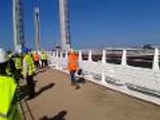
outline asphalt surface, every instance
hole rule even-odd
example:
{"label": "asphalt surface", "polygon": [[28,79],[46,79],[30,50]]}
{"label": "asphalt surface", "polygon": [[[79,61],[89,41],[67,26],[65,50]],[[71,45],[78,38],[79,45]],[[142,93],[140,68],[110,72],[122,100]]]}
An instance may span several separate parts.
{"label": "asphalt surface", "polygon": [[160,106],[157,106],[151,103],[145,102],[140,100],[109,89],[102,87],[90,82],[88,82],[81,84],[80,82],[80,89],[75,90],[75,86],[70,85],[69,75],[53,69],[42,69],[44,70],[39,70],[38,74],[35,76],[37,96],[30,100],[23,100],[23,106],[25,114],[26,120],[160,120]]}

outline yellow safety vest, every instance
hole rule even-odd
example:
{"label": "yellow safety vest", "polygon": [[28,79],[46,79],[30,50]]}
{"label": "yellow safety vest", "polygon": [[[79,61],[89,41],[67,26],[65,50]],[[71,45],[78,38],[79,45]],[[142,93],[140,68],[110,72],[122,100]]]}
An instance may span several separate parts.
{"label": "yellow safety vest", "polygon": [[47,58],[48,58],[46,53],[43,53],[41,57],[42,60],[47,60]]}
{"label": "yellow safety vest", "polygon": [[13,99],[16,89],[16,85],[17,87],[15,80],[13,78],[6,76],[0,76],[0,120],[9,120],[7,119],[9,111],[9,110],[11,106],[11,103]]}
{"label": "yellow safety vest", "polygon": [[6,70],[6,74],[9,76],[13,76],[12,71],[11,73],[11,69],[7,64]]}
{"label": "yellow safety vest", "polygon": [[26,54],[24,58],[26,60],[28,67],[28,72],[27,70],[28,74],[29,75],[33,75],[34,74],[36,69],[35,68],[34,62],[32,58],[29,54]]}
{"label": "yellow safety vest", "polygon": [[16,69],[22,69],[22,59],[19,57],[18,56],[15,60],[15,63]]}

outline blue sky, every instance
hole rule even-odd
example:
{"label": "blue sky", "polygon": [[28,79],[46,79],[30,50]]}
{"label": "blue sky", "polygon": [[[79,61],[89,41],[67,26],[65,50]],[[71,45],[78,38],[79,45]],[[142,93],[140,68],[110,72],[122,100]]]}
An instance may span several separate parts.
{"label": "blue sky", "polygon": [[[70,7],[71,29],[71,38],[73,46],[78,47],[96,47],[101,45],[105,46],[139,46],[145,44],[156,44],[160,45],[160,0],[70,0]],[[52,48],[60,39],[59,15],[58,6],[58,0],[41,0],[40,6],[41,8],[41,29],[42,37],[41,46],[44,48]],[[0,0],[0,47],[9,48],[13,48],[12,21],[12,4],[11,0]],[[24,10],[25,35],[26,45],[32,48],[34,47],[34,23],[33,8],[34,4],[33,0],[23,0]]]}

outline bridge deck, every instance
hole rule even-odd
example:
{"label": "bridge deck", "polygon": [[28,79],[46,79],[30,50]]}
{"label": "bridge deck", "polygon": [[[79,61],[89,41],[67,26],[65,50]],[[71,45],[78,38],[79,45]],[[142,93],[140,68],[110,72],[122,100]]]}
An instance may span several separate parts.
{"label": "bridge deck", "polygon": [[23,101],[23,105],[25,113],[27,120],[160,120],[160,106],[153,105],[152,103],[148,103],[128,96],[120,93],[97,85],[93,83],[88,82],[82,85],[80,89],[76,90],[73,86],[70,85],[69,76],[63,73],[56,70],[50,70],[41,70],[35,78],[36,82],[36,91],[39,91],[39,95],[37,95],[34,99],[27,101]]}

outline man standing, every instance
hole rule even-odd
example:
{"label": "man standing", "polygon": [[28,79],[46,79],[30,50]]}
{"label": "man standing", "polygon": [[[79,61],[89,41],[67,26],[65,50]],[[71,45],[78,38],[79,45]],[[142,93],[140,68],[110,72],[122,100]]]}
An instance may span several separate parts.
{"label": "man standing", "polygon": [[16,73],[18,79],[23,78],[23,77],[21,73],[22,73],[22,55],[20,53],[16,53],[15,58],[15,66],[17,71],[17,75]]}
{"label": "man standing", "polygon": [[47,53],[44,51],[42,51],[41,58],[42,63],[42,67],[47,67],[48,65],[48,59],[47,61],[48,58]]}
{"label": "man standing", "polygon": [[16,90],[16,86],[17,86],[14,78],[10,76],[7,75],[6,71],[8,63],[8,60],[6,52],[2,49],[0,47],[0,120],[14,119],[9,117],[11,117],[10,114],[13,111],[10,111],[12,101]]}
{"label": "man standing", "polygon": [[34,62],[30,54],[29,53],[29,49],[28,48],[24,48],[23,51],[24,55],[23,62],[23,77],[26,79],[28,87],[29,93],[29,99],[32,99],[35,95],[35,87],[33,79],[33,77],[35,73],[35,69]]}
{"label": "man standing", "polygon": [[77,90],[78,89],[80,88],[77,82],[75,77],[75,73],[78,69],[79,68],[78,59],[78,55],[75,50],[71,49],[69,53],[68,62],[68,69],[70,73],[71,81],[71,85],[75,85]]}
{"label": "man standing", "polygon": [[39,59],[40,61],[40,54],[39,56],[38,52],[35,52],[33,55],[34,63],[36,67],[36,68],[40,68]]}

